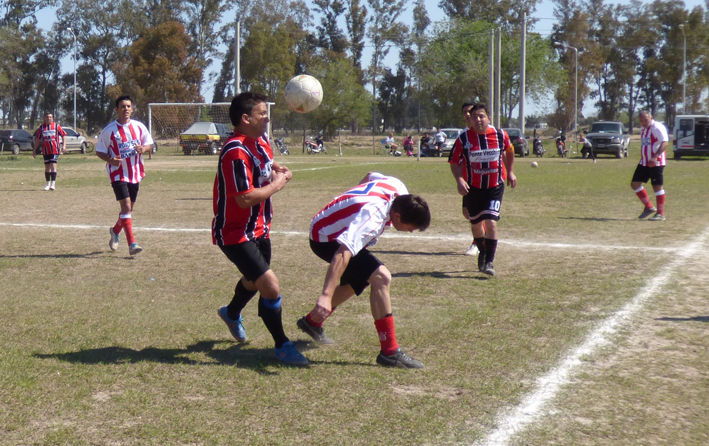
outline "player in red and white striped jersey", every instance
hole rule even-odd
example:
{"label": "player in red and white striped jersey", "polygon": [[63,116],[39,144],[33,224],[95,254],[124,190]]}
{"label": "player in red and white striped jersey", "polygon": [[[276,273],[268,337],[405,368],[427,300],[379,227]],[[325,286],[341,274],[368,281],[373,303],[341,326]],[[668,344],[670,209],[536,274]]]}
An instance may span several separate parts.
{"label": "player in red and white striped jersey", "polygon": [[311,249],[320,258],[330,263],[322,293],[312,311],[297,322],[298,327],[320,343],[334,343],[325,335],[322,325],[336,307],[355,295],[359,295],[371,284],[370,304],[381,346],[381,350],[375,361],[381,365],[411,368],[423,368],[423,364],[404,353],[397,344],[389,290],[391,279],[390,271],[366,248],[375,244],[378,238],[387,227],[392,226],[399,231],[425,230],[430,225],[430,213],[427,203],[419,196],[409,194],[405,186],[400,180],[377,173],[369,173],[358,185],[338,197],[319,212],[311,221],[310,236]]}
{"label": "player in red and white striped jersey", "polygon": [[[46,113],[44,117],[44,122],[38,129],[35,134],[35,139],[33,151],[33,157],[36,158],[37,150],[41,144],[44,160],[46,185],[43,190],[55,190],[56,185],[58,154],[66,152],[66,141],[64,137],[66,134],[59,124],[54,121],[52,113]],[[61,153],[59,149],[59,143],[60,137],[62,142]]]}
{"label": "player in red and white striped jersey", "polygon": [[500,212],[505,182],[514,189],[517,183],[516,177],[513,172],[514,150],[508,136],[504,130],[495,128],[490,125],[489,114],[484,104],[464,104],[463,110],[468,129],[459,135],[449,156],[450,167],[457,184],[457,190],[463,197],[463,205],[467,208],[475,243],[479,247],[478,270],[494,277],[495,272],[493,263],[498,242],[497,223],[500,218]]}
{"label": "player in red and white striped jersey", "polygon": [[130,256],[140,253],[143,249],[136,243],[132,228],[132,213],[139,189],[139,185],[145,174],[142,154],[152,150],[153,140],[147,128],[141,122],[130,119],[133,109],[132,99],[127,95],[122,95],[116,101],[116,111],[118,118],[103,129],[98,139],[96,150],[96,154],[99,158],[107,163],[106,168],[116,199],[120,205],[120,214],[116,223],[110,230],[109,248],[115,252],[118,246],[120,231],[124,230],[128,242]]}
{"label": "player in red and white striped jersey", "polygon": [[[641,159],[634,173],[631,183],[631,187],[644,205],[644,209],[638,219],[644,219],[655,213],[649,220],[656,221],[665,221],[664,211],[665,201],[665,192],[663,188],[664,180],[664,167],[666,163],[666,151],[669,139],[664,125],[655,121],[649,111],[644,110],[639,113],[639,120],[643,128],[641,134]],[[646,182],[650,180],[656,197],[657,209],[652,206],[647,193],[642,184]]]}

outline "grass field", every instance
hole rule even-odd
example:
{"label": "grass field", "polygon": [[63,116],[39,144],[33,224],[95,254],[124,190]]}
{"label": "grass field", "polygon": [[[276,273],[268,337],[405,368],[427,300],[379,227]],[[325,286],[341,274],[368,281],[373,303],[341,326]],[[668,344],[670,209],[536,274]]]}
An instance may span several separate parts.
{"label": "grass field", "polygon": [[[215,311],[230,300],[239,273],[210,241],[211,195],[217,157],[184,157],[163,149],[145,164],[147,173],[133,215],[135,236],[145,251],[131,259],[123,236],[118,252],[109,251],[107,228],[115,222],[118,210],[102,164],[96,157],[73,154],[60,157],[57,191],[44,193],[43,165],[28,154],[0,158],[0,445],[455,445],[462,444],[559,445],[701,445],[709,443],[709,312],[705,298],[709,294],[708,159],[669,161],[666,171],[667,222],[637,221],[642,206],[628,185],[637,161],[637,147],[628,159],[601,158],[596,165],[587,160],[545,157],[534,170],[528,158],[516,159],[517,188],[504,193],[495,279],[478,273],[475,259],[461,255],[472,241],[449,168],[443,159],[413,159],[367,156],[372,147],[344,154],[278,156],[294,173],[292,182],[274,197],[273,263],[283,291],[285,331],[313,364],[306,368],[281,366],[274,358],[272,341],[251,303],[244,312],[248,343],[236,344]],[[309,251],[307,231],[310,218],[332,198],[359,181],[370,170],[396,176],[429,202],[433,215],[431,227],[423,233],[401,234],[390,229],[373,249],[393,274],[392,296],[398,339],[402,348],[427,366],[421,371],[383,369],[374,363],[379,347],[366,294],[339,307],[324,327],[337,344],[318,347],[296,328],[295,321],[313,307],[328,266]],[[582,356],[551,398],[529,409],[530,422],[520,423],[511,415],[549,382],[540,383],[606,322],[641,294],[641,306],[610,333],[600,347]],[[512,426],[509,436],[493,435]]]}

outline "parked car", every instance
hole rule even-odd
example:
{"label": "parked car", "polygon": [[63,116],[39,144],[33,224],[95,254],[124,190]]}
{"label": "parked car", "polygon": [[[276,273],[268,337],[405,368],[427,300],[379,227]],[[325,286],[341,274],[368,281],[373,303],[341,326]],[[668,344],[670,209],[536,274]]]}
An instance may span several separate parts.
{"label": "parked car", "polygon": [[224,124],[209,122],[196,122],[184,132],[180,134],[180,145],[185,155],[194,155],[200,152],[207,154],[214,155],[219,153],[222,146],[231,134],[229,128]]}
{"label": "parked car", "polygon": [[[443,156],[448,156],[452,149],[455,142],[458,137],[465,129],[451,128],[443,128],[440,130],[446,134],[446,139],[444,143],[441,151]],[[435,142],[435,138],[431,138],[434,140]]]}
{"label": "parked car", "polygon": [[26,151],[33,151],[33,136],[25,130],[21,129],[10,129],[8,130],[0,130],[0,152],[10,152],[16,156],[21,150]]}
{"label": "parked car", "polygon": [[622,122],[616,121],[600,121],[593,123],[588,131],[584,131],[586,138],[591,145],[595,155],[602,154],[614,154],[617,158],[628,157],[628,148],[630,141],[630,137]]}
{"label": "parked car", "polygon": [[93,146],[94,146],[92,141],[87,141],[87,138],[83,136],[78,133],[73,129],[68,127],[62,127],[66,134],[65,138],[66,140],[66,152],[76,151],[80,151],[82,153],[89,153],[93,150]]}
{"label": "parked car", "polygon": [[529,151],[528,142],[520,128],[504,128],[503,129],[508,135],[512,144],[513,144],[515,154],[521,157],[529,156]]}
{"label": "parked car", "polygon": [[679,160],[683,156],[694,156],[709,155],[709,115],[679,115],[675,117],[674,128],[669,132],[671,136],[673,147],[673,153],[674,159]]}

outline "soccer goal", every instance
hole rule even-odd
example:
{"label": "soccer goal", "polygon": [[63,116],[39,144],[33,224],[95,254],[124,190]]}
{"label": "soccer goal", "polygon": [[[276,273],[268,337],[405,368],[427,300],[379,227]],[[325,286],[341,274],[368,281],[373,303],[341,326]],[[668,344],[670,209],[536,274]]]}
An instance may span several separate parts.
{"label": "soccer goal", "polygon": [[229,109],[230,103],[149,103],[148,108],[148,114],[149,130],[154,140],[169,144],[177,144],[179,140],[179,135],[184,132],[195,122],[211,122],[225,124],[231,131],[233,127],[229,118]]}

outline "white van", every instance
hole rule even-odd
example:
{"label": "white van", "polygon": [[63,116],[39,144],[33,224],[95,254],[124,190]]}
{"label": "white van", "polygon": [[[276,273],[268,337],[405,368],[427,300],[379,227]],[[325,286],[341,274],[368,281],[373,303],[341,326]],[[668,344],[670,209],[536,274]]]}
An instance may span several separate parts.
{"label": "white van", "polygon": [[709,115],[678,115],[675,119],[673,130],[673,143],[674,159],[679,159],[683,156],[688,156],[709,155]]}

